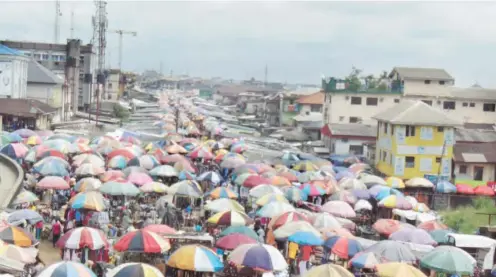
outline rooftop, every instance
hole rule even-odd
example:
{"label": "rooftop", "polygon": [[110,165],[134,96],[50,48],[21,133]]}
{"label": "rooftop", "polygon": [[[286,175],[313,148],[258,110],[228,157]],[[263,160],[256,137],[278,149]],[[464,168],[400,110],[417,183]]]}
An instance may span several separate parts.
{"label": "rooftop", "polygon": [[324,93],[319,91],[320,92],[318,92],[308,95],[300,97],[297,101],[297,103],[302,104],[312,105],[316,105],[320,104],[321,105],[324,103],[325,95]]}
{"label": "rooftop", "polygon": [[453,119],[443,111],[433,107],[421,101],[417,101],[406,100],[372,117],[377,120],[394,124],[402,125],[445,126],[450,126],[454,127],[463,125],[460,121]]}
{"label": "rooftop", "polygon": [[315,122],[322,121],[323,119],[322,113],[316,112],[308,112],[305,114],[300,114],[294,117],[293,120],[301,122]]}
{"label": "rooftop", "polygon": [[454,81],[453,77],[449,74],[446,70],[438,68],[424,68],[402,67],[395,67],[389,75],[390,78],[393,77],[395,72],[403,79],[408,80],[408,79],[413,80],[443,80]]}
{"label": "rooftop", "polygon": [[322,134],[331,137],[335,136],[350,137],[369,137],[375,139],[377,132],[376,126],[367,125],[361,124],[328,124],[322,128]]}
{"label": "rooftop", "polygon": [[45,67],[34,60],[35,59],[30,59],[28,65],[27,82],[29,83],[52,84],[63,84],[64,82],[63,80]]}
{"label": "rooftop", "polygon": [[496,131],[471,129],[457,129],[459,128],[455,129],[455,141],[460,142],[472,142],[477,143],[492,142],[496,142]]}
{"label": "rooftop", "polygon": [[496,142],[492,142],[488,143],[459,143],[455,144],[454,149],[454,155],[453,159],[457,162],[476,163],[496,163]]}
{"label": "rooftop", "polygon": [[18,56],[23,54],[18,51],[8,47],[2,44],[0,44],[0,55],[6,55],[13,56],[11,55]]}
{"label": "rooftop", "polygon": [[469,99],[486,100],[495,101],[496,99],[496,89],[476,88],[477,87],[465,88],[458,88],[452,87],[449,92],[449,94],[452,98],[461,99]]}
{"label": "rooftop", "polygon": [[0,101],[0,105],[2,108],[0,112],[2,114],[15,116],[26,117],[35,117],[40,114],[48,114],[52,113],[56,111],[56,109],[47,104],[37,100],[27,99],[16,99],[2,98]]}
{"label": "rooftop", "polygon": [[[36,50],[49,51],[47,50],[66,52],[67,43],[55,44],[43,42],[23,41],[0,40],[0,44],[3,44],[11,48],[21,50]],[[81,43],[81,53],[92,53],[92,44],[87,44],[85,45]]]}

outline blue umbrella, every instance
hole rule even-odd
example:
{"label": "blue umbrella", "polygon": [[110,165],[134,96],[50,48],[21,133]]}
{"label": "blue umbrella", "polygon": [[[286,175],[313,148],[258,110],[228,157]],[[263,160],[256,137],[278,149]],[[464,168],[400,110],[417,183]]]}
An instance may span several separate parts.
{"label": "blue umbrella", "polygon": [[352,194],[358,199],[362,199],[367,200],[371,198],[370,192],[368,190],[364,189],[356,189],[352,191]]}
{"label": "blue umbrella", "polygon": [[447,181],[439,181],[436,186],[436,190],[437,192],[446,193],[456,193],[457,191],[456,186],[451,183]]}
{"label": "blue umbrella", "polygon": [[62,177],[70,175],[69,174],[64,163],[55,159],[48,159],[44,162],[38,164],[33,167],[34,172],[44,176],[58,176]]}
{"label": "blue umbrella", "polygon": [[26,220],[29,224],[34,224],[38,222],[43,220],[42,216],[37,212],[27,209],[23,209],[21,210],[17,210],[9,215],[8,219],[8,223],[12,223],[17,222],[22,220]]}
{"label": "blue umbrella", "polygon": [[186,171],[181,171],[178,176],[178,179],[181,180],[196,180],[197,176],[193,173]]}
{"label": "blue umbrella", "polygon": [[356,177],[354,173],[350,171],[346,170],[347,171],[338,171],[335,177],[336,177],[336,181],[337,179],[338,181],[342,179],[343,178],[347,177],[348,178],[354,178]]}
{"label": "blue umbrella", "polygon": [[299,231],[288,237],[288,241],[296,243],[300,245],[321,246],[324,242],[324,240],[318,236],[311,232]]}

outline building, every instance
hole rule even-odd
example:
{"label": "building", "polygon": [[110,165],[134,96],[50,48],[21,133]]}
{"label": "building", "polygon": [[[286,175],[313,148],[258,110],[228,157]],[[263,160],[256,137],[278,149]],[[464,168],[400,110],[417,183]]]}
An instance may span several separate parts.
{"label": "building", "polygon": [[299,98],[296,102],[298,106],[298,110],[300,113],[313,112],[322,113],[324,101],[325,99],[325,94],[321,91],[308,95],[303,96]]}
{"label": "building", "polygon": [[0,44],[0,98],[10,98],[17,99],[26,97],[27,85],[28,63],[29,59],[20,52],[4,45]]}
{"label": "building", "polygon": [[121,86],[122,81],[121,80],[121,73],[119,69],[112,69],[108,71],[107,83],[107,87],[105,93],[105,97],[104,95],[105,100],[119,100],[123,93],[123,89]]}
{"label": "building", "polygon": [[31,42],[2,40],[0,43],[17,50],[27,56],[32,58],[42,65],[50,70],[64,80],[71,100],[71,105],[74,110],[84,110],[88,108],[93,96],[91,93],[96,82],[96,55],[93,51],[93,46],[90,44],[83,45],[81,40],[71,39],[65,44],[55,44],[39,42]]}
{"label": "building", "polygon": [[496,142],[491,142],[489,143],[456,143],[454,149],[453,161],[454,163],[454,175],[456,180],[478,181],[484,184],[490,181],[496,181]]}
{"label": "building", "polygon": [[325,93],[324,116],[324,123],[351,123],[378,124],[372,117],[377,113],[386,110],[404,100],[422,101],[439,109],[464,122],[475,123],[493,123],[496,116],[496,89],[487,89],[478,87],[462,88],[454,87],[455,79],[443,69],[395,67],[386,79],[381,80],[381,85],[369,89],[365,83],[359,88],[351,86],[349,82],[343,79],[331,78],[323,80],[322,88]]}
{"label": "building", "polygon": [[12,131],[22,128],[37,129],[49,129],[53,116],[58,110],[47,104],[37,100],[29,99],[12,99],[4,98],[0,100],[0,115],[2,119],[3,130]]}
{"label": "building", "polygon": [[45,103],[58,110],[53,116],[52,121],[57,122],[62,121],[70,117],[68,113],[66,113],[67,109],[70,105],[70,99],[68,96],[67,91],[63,89],[63,80],[52,72],[37,62],[31,58],[28,64],[27,93],[26,98],[40,101]]}
{"label": "building", "polygon": [[377,133],[375,163],[377,169],[386,176],[394,176],[404,179],[409,179],[415,177],[423,177],[430,178],[440,176],[449,179],[451,176],[453,148],[455,141],[454,128],[462,125],[460,121],[454,119],[448,114],[421,101],[404,100],[400,103],[374,116],[377,121]]}
{"label": "building", "polygon": [[369,153],[368,144],[376,141],[376,127],[374,126],[359,124],[326,124],[321,129],[322,139],[326,148],[330,149],[330,154],[343,155],[362,155],[367,157]]}
{"label": "building", "polygon": [[313,112],[307,111],[298,115],[293,118],[294,124],[295,127],[305,133],[313,140],[320,140],[321,138],[322,116],[322,114],[318,112]]}

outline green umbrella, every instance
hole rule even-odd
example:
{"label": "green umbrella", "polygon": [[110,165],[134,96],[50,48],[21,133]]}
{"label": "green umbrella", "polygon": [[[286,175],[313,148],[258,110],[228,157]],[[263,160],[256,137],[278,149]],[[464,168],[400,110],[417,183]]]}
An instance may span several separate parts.
{"label": "green umbrella", "polygon": [[469,254],[463,250],[459,248],[451,246],[439,246],[432,251],[425,255],[420,261],[420,267],[431,269],[442,273],[464,275],[472,275],[474,270],[476,263],[475,259]]}
{"label": "green umbrella", "polygon": [[244,226],[232,226],[227,228],[220,233],[219,237],[222,237],[230,234],[235,233],[243,234],[254,239],[258,241],[258,236],[254,230],[248,227]]}
{"label": "green umbrella", "polygon": [[451,230],[432,230],[434,231],[430,231],[429,233],[434,240],[435,241],[439,244],[447,244],[448,240],[447,234],[452,233],[454,232]]}

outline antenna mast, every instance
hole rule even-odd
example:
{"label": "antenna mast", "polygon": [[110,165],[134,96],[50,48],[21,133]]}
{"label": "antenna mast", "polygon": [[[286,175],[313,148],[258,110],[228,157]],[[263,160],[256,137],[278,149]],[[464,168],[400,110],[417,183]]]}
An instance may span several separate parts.
{"label": "antenna mast", "polygon": [[266,63],[265,67],[264,76],[264,86],[267,86],[268,78],[268,67]]}
{"label": "antenna mast", "polygon": [[59,36],[60,26],[59,19],[62,14],[60,8],[60,2],[61,1],[57,0],[55,2],[55,13],[54,32],[54,43],[57,44],[59,43]]}
{"label": "antenna mast", "polygon": [[70,37],[73,38],[74,38],[74,10],[72,6],[71,10],[70,25]]}
{"label": "antenna mast", "polygon": [[93,40],[96,46],[97,58],[97,81],[96,96],[97,100],[96,113],[96,124],[98,124],[98,118],[100,110],[100,98],[105,96],[105,91],[106,76],[105,71],[105,62],[106,40],[106,35],[108,23],[106,8],[107,2],[102,0],[95,0],[96,10],[96,14],[93,20],[94,26],[93,34],[94,34]]}

